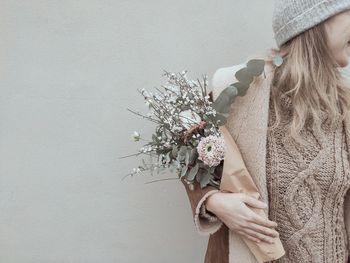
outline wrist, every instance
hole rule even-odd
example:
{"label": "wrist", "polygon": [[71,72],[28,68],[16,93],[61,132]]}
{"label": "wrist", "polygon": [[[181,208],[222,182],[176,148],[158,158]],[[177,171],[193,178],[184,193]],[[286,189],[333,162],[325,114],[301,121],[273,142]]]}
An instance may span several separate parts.
{"label": "wrist", "polygon": [[206,208],[209,212],[215,213],[215,209],[217,201],[218,193],[220,192],[217,192],[211,195],[205,200],[204,204]]}

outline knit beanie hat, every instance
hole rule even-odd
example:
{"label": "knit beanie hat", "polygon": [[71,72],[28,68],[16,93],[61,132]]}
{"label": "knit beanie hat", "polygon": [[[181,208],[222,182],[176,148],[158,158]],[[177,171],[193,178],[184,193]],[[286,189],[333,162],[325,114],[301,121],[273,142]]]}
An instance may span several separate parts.
{"label": "knit beanie hat", "polygon": [[275,5],[273,13],[272,25],[274,33],[274,37],[278,46],[279,47],[290,39],[312,27],[324,21],[334,15],[350,8],[350,0],[275,0]]}

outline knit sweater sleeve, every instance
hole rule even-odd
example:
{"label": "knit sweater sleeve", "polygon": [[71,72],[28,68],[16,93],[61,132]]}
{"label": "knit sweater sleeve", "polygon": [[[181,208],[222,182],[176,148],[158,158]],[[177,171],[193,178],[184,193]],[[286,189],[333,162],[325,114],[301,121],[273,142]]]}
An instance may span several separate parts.
{"label": "knit sweater sleeve", "polygon": [[195,179],[194,189],[190,191],[189,185],[185,182],[182,176],[181,180],[186,190],[187,195],[189,200],[192,212],[194,224],[198,233],[201,235],[209,235],[214,233],[219,230],[223,223],[220,219],[213,214],[216,220],[210,220],[202,216],[201,209],[202,211],[205,209],[202,209],[206,199],[211,195],[215,193],[219,192],[219,189],[209,185],[203,188],[201,188],[199,184]]}

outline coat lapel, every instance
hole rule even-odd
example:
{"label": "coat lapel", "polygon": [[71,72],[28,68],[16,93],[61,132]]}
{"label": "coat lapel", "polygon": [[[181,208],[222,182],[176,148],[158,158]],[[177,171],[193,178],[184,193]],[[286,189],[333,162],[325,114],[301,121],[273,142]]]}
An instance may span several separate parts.
{"label": "coat lapel", "polygon": [[[245,96],[236,98],[234,102],[231,106],[231,110],[226,125],[227,129],[232,136],[240,150],[246,166],[261,195],[261,200],[268,204],[268,195],[265,172],[266,154],[266,141],[267,135],[268,115],[270,91],[270,86],[273,73],[273,66],[267,62],[264,69],[266,78],[262,75],[254,79]],[[238,234],[229,230],[229,263],[256,263],[257,261],[248,247]],[[214,88],[213,92],[214,100],[226,86],[232,82]],[[264,211],[268,216],[268,207]],[[238,66],[237,70],[241,69]],[[233,76],[236,73],[232,72]]]}
{"label": "coat lapel", "polygon": [[[252,83],[245,96],[236,98],[231,108],[232,111],[226,125],[227,128],[233,137],[239,148],[247,168],[261,195],[262,201],[268,204],[268,195],[266,183],[265,167],[266,159],[266,145],[269,101],[270,91],[270,83],[272,68],[266,62],[265,67],[266,80],[263,76],[256,77]],[[230,230],[229,237],[229,263],[236,263],[240,262],[251,263],[256,263],[257,261],[255,257],[240,236]],[[268,216],[268,207],[264,211]],[[237,250],[241,255],[237,258]]]}
{"label": "coat lapel", "polygon": [[[273,69],[271,65],[267,63],[265,65],[265,72],[266,78],[262,75],[256,78],[252,83],[245,96],[241,97],[237,97],[232,105],[230,114],[226,124],[228,130],[234,139],[241,152],[244,161],[261,195],[262,201],[268,203],[268,195],[266,183],[265,169],[266,157],[266,145],[268,118],[268,114],[270,91],[271,78],[273,74]],[[268,208],[266,208],[264,212],[268,213]]]}

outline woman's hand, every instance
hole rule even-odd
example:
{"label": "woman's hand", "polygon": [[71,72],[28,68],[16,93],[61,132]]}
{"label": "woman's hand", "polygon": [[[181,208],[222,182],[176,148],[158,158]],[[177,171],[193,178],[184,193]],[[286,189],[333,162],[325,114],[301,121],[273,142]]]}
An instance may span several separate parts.
{"label": "woman's hand", "polygon": [[266,219],[259,215],[249,208],[246,204],[252,207],[261,208],[267,208],[265,203],[250,196],[244,193],[237,193],[219,192],[213,194],[206,199],[205,203],[207,210],[213,213],[224,222],[227,227],[255,242],[265,241],[273,244],[273,237],[279,236],[279,233],[274,229],[277,225],[277,223],[268,219]]}

